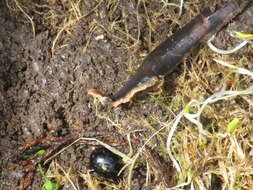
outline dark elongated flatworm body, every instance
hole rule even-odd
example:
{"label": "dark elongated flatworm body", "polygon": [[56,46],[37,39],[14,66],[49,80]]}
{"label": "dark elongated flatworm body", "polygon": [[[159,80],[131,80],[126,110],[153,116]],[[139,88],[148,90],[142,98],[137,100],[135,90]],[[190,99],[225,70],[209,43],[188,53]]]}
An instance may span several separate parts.
{"label": "dark elongated flatworm body", "polygon": [[[148,88],[153,86],[158,83],[160,78],[169,73],[178,65],[184,56],[200,43],[203,38],[209,34],[216,32],[221,29],[224,25],[232,19],[249,5],[253,0],[231,0],[224,7],[212,12],[209,8],[204,9],[201,14],[200,14],[194,18],[180,30],[171,36],[156,48],[146,57],[141,65],[136,72],[126,83],[120,90],[111,97],[112,103],[115,107],[121,104],[129,101],[136,93],[144,90]],[[105,97],[97,91],[91,88],[87,93],[105,100],[106,95]]]}

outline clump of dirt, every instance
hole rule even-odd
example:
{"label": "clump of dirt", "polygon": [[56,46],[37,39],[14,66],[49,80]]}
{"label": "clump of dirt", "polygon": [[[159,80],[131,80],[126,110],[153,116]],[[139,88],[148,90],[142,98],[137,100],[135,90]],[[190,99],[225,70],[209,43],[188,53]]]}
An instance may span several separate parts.
{"label": "clump of dirt", "polygon": [[[135,153],[148,140],[150,136],[174,119],[175,115],[193,98],[201,98],[209,95],[220,87],[219,82],[225,70],[220,70],[208,63],[213,53],[205,47],[201,46],[196,50],[170,75],[166,77],[165,86],[161,92],[137,95],[131,105],[115,108],[99,104],[91,97],[87,95],[87,90],[91,88],[98,88],[106,94],[111,94],[118,90],[127,79],[138,67],[141,61],[152,49],[186,23],[202,9],[204,4],[185,2],[183,14],[179,17],[178,1],[171,1],[172,5],[156,1],[129,1],[125,0],[115,1],[111,0],[101,1],[52,1],[38,1],[0,1],[0,8],[0,85],[0,181],[0,189],[13,189],[19,186],[20,180],[25,174],[17,170],[13,171],[10,169],[19,147],[34,139],[50,136],[61,137],[73,136],[78,137],[93,137],[108,143],[126,154],[131,153],[131,148]],[[43,169],[48,170],[47,174],[60,182],[64,190],[73,188],[64,171],[67,172],[76,188],[83,189],[90,189],[86,179],[91,180],[94,184],[98,183],[97,188],[111,189],[114,187],[120,189],[127,186],[127,172],[123,174],[121,181],[117,184],[108,181],[89,171],[89,156],[96,145],[89,143],[82,145],[74,145],[58,156]],[[141,189],[146,186],[154,186],[160,183],[146,162],[148,159],[142,153],[133,171],[132,189]],[[166,145],[166,140],[168,129],[163,129],[156,138],[151,139],[148,145],[157,150],[164,163],[170,164],[167,158]],[[252,32],[252,19],[246,19],[251,18],[252,8],[250,8],[229,25],[229,30],[241,29],[245,32]],[[201,176],[202,168],[206,167],[204,160],[199,166],[199,152],[193,151],[186,156],[187,161],[182,169],[185,173],[190,167],[189,162],[196,163],[196,175]],[[37,172],[29,189],[40,189],[44,183],[42,175]],[[227,48],[227,33],[221,32],[215,42],[220,48]],[[178,140],[181,135],[187,137],[192,136],[183,124],[179,129]],[[252,61],[252,55],[248,49],[238,52],[237,60],[242,54],[248,56],[248,62]],[[215,119],[210,116],[210,125],[219,124],[217,115]],[[173,185],[178,182],[179,176],[175,175],[171,179]],[[198,144],[197,139],[193,137],[191,148],[195,150],[194,143]],[[185,140],[178,151],[187,149]],[[238,105],[234,103],[227,109],[232,110]],[[212,6],[221,2],[211,1]],[[208,148],[215,146],[212,140]],[[229,113],[222,116],[229,117]],[[182,180],[187,177],[182,175]],[[218,114],[223,112],[221,108]]]}

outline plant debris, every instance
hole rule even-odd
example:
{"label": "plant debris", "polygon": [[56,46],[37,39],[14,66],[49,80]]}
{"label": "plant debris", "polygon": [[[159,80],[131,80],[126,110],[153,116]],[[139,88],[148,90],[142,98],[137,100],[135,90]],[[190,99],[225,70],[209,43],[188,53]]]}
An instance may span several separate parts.
{"label": "plant debris", "polygon": [[[158,45],[185,25],[202,11],[205,6],[215,10],[223,6],[228,0],[191,1],[173,0],[135,0],[59,0],[41,1],[9,0],[0,2],[0,47],[0,156],[0,189],[11,190],[16,188],[41,189],[48,178],[51,182],[45,183],[51,187],[58,182],[62,189],[87,190],[110,189],[166,189],[167,184],[172,189],[184,189],[188,188],[201,189],[215,188],[219,189],[251,189],[253,183],[252,176],[252,117],[252,79],[253,63],[251,34],[253,34],[252,3],[239,15],[217,33],[211,44],[220,50],[231,50],[243,41],[247,41],[246,45],[231,54],[226,55],[212,51],[204,41],[182,60],[180,65],[170,74],[164,76],[164,85],[157,90],[146,93],[137,93],[131,98],[132,104],[115,107],[105,104],[100,104],[86,93],[91,88],[98,89],[110,97],[135,73],[143,60]],[[99,176],[89,169],[89,156],[95,147],[103,146],[122,158],[124,165],[121,179],[116,183]],[[145,147],[152,147],[150,159],[155,161],[156,165],[149,163],[145,151]],[[41,164],[46,178],[36,169]],[[239,120],[238,125],[227,126],[235,119]],[[170,177],[165,174],[168,169]],[[166,162],[167,170],[163,167]]]}

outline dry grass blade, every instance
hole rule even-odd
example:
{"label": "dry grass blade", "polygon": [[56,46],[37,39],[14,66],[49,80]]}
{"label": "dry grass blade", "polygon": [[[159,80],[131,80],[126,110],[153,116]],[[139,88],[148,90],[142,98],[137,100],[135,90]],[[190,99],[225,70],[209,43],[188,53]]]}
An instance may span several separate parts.
{"label": "dry grass blade", "polygon": [[130,158],[126,155],[118,150],[103,142],[95,138],[90,138],[82,137],[80,138],[79,138],[70,144],[68,145],[58,152],[45,161],[45,163],[46,163],[54,158],[67,149],[75,144],[80,141],[94,141],[98,142],[98,143],[106,148],[115,154],[121,157],[126,162],[131,162],[131,158]]}
{"label": "dry grass blade", "polygon": [[56,162],[56,167],[57,167],[63,172],[64,176],[69,182],[74,190],[79,190],[79,188],[77,188],[71,178],[70,174],[71,168],[69,168],[67,172],[66,172],[64,168],[62,167],[57,163]]}
{"label": "dry grass blade", "polygon": [[102,190],[102,188],[101,188],[99,183],[96,179],[92,178],[89,171],[85,174],[81,174],[81,176],[85,181],[88,186],[89,189],[92,190]]}
{"label": "dry grass blade", "polygon": [[[52,56],[53,54],[54,56],[56,49],[55,49],[57,42],[64,31],[68,30],[66,29],[68,28],[75,25],[79,21],[84,18],[88,16],[92,13],[100,6],[103,1],[101,0],[90,12],[85,15],[82,14],[80,9],[79,7],[79,3],[82,1],[77,1],[79,2],[75,3],[72,1],[70,1],[72,9],[76,18],[74,19],[71,18],[71,16],[65,20],[68,20],[60,29],[52,43],[51,52]],[[89,44],[87,43],[85,47],[86,49]],[[63,47],[67,45],[65,45],[60,46]]]}
{"label": "dry grass blade", "polygon": [[75,24],[78,20],[69,20],[59,31],[56,36],[52,43],[52,46],[51,51],[52,55],[54,55],[56,50],[55,47],[58,40],[62,33],[69,27],[70,27]]}
{"label": "dry grass blade", "polygon": [[32,28],[33,36],[35,39],[35,25],[32,18],[25,12],[17,0],[14,0],[16,4],[16,5],[20,10],[28,19],[30,21]]}

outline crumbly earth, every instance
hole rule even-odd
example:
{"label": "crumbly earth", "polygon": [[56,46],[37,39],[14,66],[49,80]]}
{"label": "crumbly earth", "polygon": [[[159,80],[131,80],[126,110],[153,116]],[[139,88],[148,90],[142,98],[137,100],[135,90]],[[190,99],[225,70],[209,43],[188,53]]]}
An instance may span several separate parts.
{"label": "crumbly earth", "polygon": [[[222,78],[218,73],[214,75],[208,74],[207,70],[217,71],[217,67],[205,63],[211,60],[212,53],[204,43],[191,53],[174,72],[165,78],[164,88],[162,92],[144,93],[137,95],[131,104],[113,108],[109,105],[102,105],[86,94],[88,89],[95,88],[109,95],[118,90],[136,69],[146,55],[163,40],[186,23],[204,7],[210,4],[224,3],[220,1],[186,2],[182,16],[178,17],[179,9],[175,6],[166,5],[160,1],[131,1],[125,0],[115,1],[111,0],[101,1],[86,0],[80,1],[52,1],[30,1],[0,1],[0,133],[0,190],[11,190],[18,186],[23,175],[21,171],[9,169],[11,165],[19,147],[34,139],[52,135],[56,137],[78,136],[83,137],[94,137],[107,143],[128,154],[130,150],[127,137],[129,134],[135,151],[157,130],[161,128],[163,123],[170,122],[191,98],[198,98],[208,96],[221,87],[218,81]],[[85,179],[80,176],[89,172],[89,155],[96,145],[88,143],[83,145],[72,146],[54,159],[50,166],[52,173],[57,171],[63,176],[60,166],[71,176],[72,183],[79,189],[89,189]],[[249,9],[232,21],[226,29],[219,33],[214,43],[220,48],[229,48],[239,42],[228,36],[227,29],[248,32],[253,32],[253,8]],[[146,158],[143,154],[138,161],[134,169],[132,184],[133,189],[143,189],[147,184],[147,175]],[[121,182],[114,184],[103,179],[91,172],[92,177],[100,182],[105,189],[122,188],[127,185],[127,173],[123,174]],[[158,147],[157,151],[167,165],[165,152],[160,153],[166,142],[166,129],[159,137],[152,139],[149,145],[153,148]],[[41,174],[37,172],[29,189],[40,189],[44,182]],[[243,55],[249,59],[253,59],[251,51],[247,49],[238,52],[234,58],[238,59]],[[64,190],[74,188],[66,178],[54,177],[60,181]],[[188,83],[184,83],[195,74],[207,79],[202,83],[196,80]],[[153,174],[149,184],[159,184]],[[245,68],[252,69],[252,64],[246,64]],[[191,89],[195,94],[184,93]],[[176,175],[171,182],[175,185]],[[203,72],[202,76],[194,71]],[[177,4],[181,1],[170,1]],[[197,168],[196,171],[206,170]],[[194,161],[198,163],[199,158]]]}

